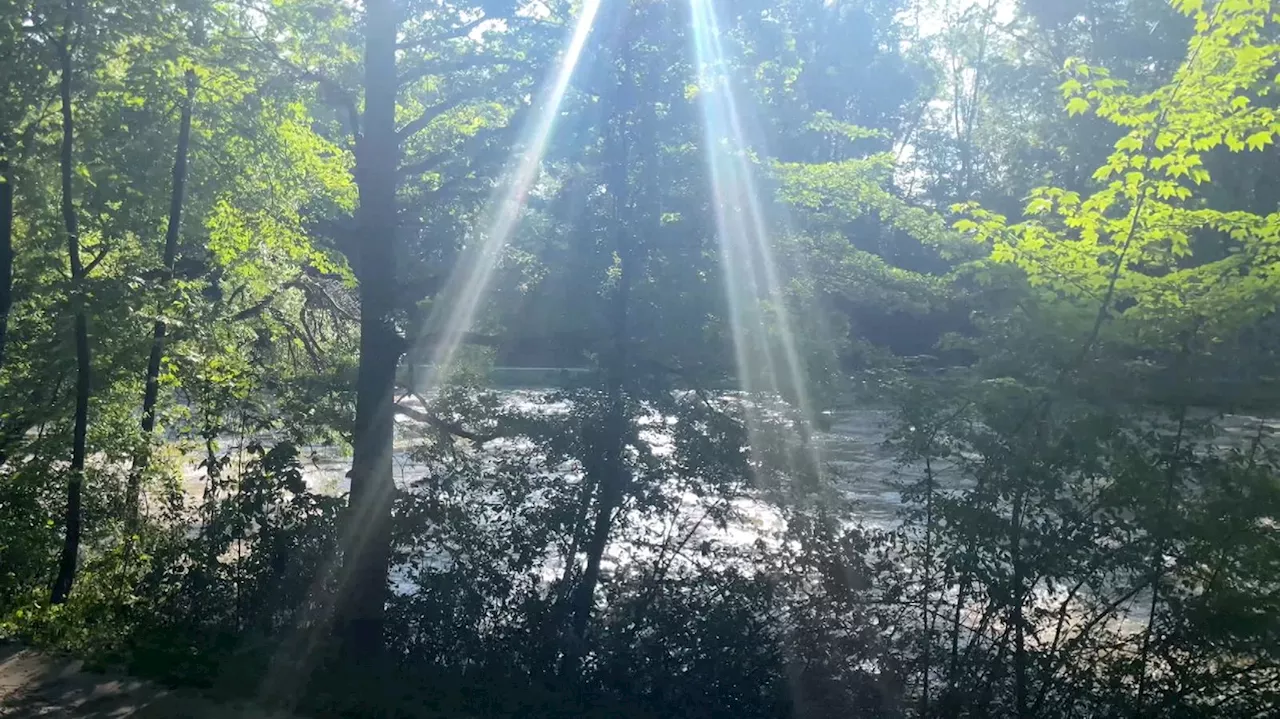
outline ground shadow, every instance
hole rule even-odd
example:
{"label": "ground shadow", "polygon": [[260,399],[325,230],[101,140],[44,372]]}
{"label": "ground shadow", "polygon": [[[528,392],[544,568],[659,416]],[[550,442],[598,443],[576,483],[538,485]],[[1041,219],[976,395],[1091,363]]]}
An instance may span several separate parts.
{"label": "ground shadow", "polygon": [[165,689],[154,684],[118,675],[87,672],[80,661],[41,654],[15,645],[2,645],[0,649],[0,717],[8,719],[173,719],[178,717],[196,719],[284,719],[283,715],[270,714],[253,707],[215,704],[189,691]]}

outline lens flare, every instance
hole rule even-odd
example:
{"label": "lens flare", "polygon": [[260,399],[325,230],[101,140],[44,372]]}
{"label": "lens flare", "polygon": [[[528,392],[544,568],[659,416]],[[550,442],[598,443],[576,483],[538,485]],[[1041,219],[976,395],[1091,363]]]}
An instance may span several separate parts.
{"label": "lens flare", "polygon": [[[738,103],[727,76],[728,64],[716,13],[711,0],[690,0],[691,22],[702,115],[705,152],[710,173],[720,251],[739,381],[750,403],[769,396],[790,397],[800,412],[796,426],[805,456],[793,458],[789,470],[814,478],[821,467],[818,447],[813,441],[813,410],[807,387],[807,379],[787,309],[786,299],[769,236],[769,229],[751,161]],[[758,449],[761,416],[749,406],[747,415],[754,451]]]}
{"label": "lens flare", "polygon": [[429,354],[426,374],[417,390],[434,388],[449,369],[466,334],[472,327],[504,248],[517,227],[529,193],[536,181],[541,163],[546,153],[560,108],[587,40],[595,23],[601,0],[586,0],[568,45],[532,122],[525,132],[521,144],[525,149],[508,172],[505,180],[491,199],[484,228],[478,235],[478,242],[468,247],[441,294],[436,300],[426,323],[428,330],[424,335],[431,337],[434,345]]}

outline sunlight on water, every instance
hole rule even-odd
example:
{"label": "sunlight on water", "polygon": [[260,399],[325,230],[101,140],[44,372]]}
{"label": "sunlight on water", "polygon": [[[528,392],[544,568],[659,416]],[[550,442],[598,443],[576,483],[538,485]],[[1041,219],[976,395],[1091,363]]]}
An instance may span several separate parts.
{"label": "sunlight on water", "polygon": [[444,290],[436,300],[427,323],[426,335],[433,338],[434,345],[427,359],[427,369],[422,384],[414,388],[428,391],[435,388],[448,371],[467,332],[471,329],[504,248],[517,227],[529,193],[535,183],[566,93],[601,4],[601,0],[586,0],[570,40],[533,119],[518,145],[524,148],[523,153],[512,165],[504,181],[491,199],[478,241],[467,248],[458,267],[454,269]]}
{"label": "sunlight on water", "polygon": [[[805,376],[771,244],[765,212],[748,153],[748,145],[736,97],[726,73],[729,66],[721,40],[718,20],[711,0],[690,0],[706,158],[709,167],[716,211],[717,231],[733,336],[739,381],[744,391],[753,396],[784,396],[794,402],[799,410],[798,428],[807,457],[802,458],[808,471],[819,471],[821,464],[816,443],[812,442],[814,417]],[[759,451],[760,416],[755,412],[748,412],[753,449]]]}

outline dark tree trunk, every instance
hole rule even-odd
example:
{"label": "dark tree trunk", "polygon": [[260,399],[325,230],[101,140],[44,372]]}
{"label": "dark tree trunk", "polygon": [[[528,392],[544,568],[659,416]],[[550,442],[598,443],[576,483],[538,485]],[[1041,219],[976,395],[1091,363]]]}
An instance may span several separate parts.
{"label": "dark tree trunk", "polygon": [[8,324],[12,303],[13,268],[14,252],[12,241],[14,187],[14,177],[11,157],[15,149],[12,137],[8,132],[0,131],[0,370],[4,365]]}
{"label": "dark tree trunk", "polygon": [[[151,457],[150,442],[155,426],[159,387],[159,375],[164,355],[167,325],[163,319],[157,319],[153,327],[153,340],[148,361],[141,420],[142,445],[134,460],[126,488],[126,511],[128,528],[131,533],[137,528],[140,500],[141,481]],[[185,190],[193,108],[197,84],[195,72],[189,69],[185,74],[186,96],[182,111],[172,176],[171,197],[163,254],[165,277],[162,290],[167,290],[172,282],[178,247]]]}
{"label": "dark tree trunk", "polygon": [[[1141,719],[1146,713],[1149,684],[1151,644],[1154,638],[1160,599],[1160,590],[1165,572],[1165,557],[1170,539],[1169,529],[1173,526],[1176,488],[1184,434],[1186,430],[1188,407],[1184,405],[1179,408],[1178,425],[1168,463],[1163,499],[1160,510],[1160,520],[1156,527],[1156,540],[1151,562],[1152,571],[1151,590],[1147,623],[1144,629],[1138,657],[1139,678],[1134,713],[1135,719]],[[1189,339],[1178,361],[1180,371],[1185,363],[1185,358],[1189,351]]]}
{"label": "dark tree trunk", "polygon": [[71,300],[74,323],[74,342],[77,368],[75,390],[75,405],[72,456],[67,485],[67,499],[65,519],[65,539],[58,572],[51,594],[51,603],[60,604],[67,600],[75,579],[81,535],[81,498],[85,465],[89,402],[91,389],[91,364],[87,310],[85,306],[84,287],[85,270],[81,260],[78,222],[72,198],[73,148],[74,129],[71,100],[72,71],[71,40],[74,7],[73,0],[67,0],[62,39],[59,51],[61,66],[60,86],[62,125],[62,141],[60,161],[61,181],[61,206],[65,228],[71,275]]}
{"label": "dark tree trunk", "polygon": [[1020,486],[1015,489],[1013,502],[1011,522],[1010,551],[1013,574],[1012,578],[1011,607],[1014,635],[1014,683],[1015,703],[1018,719],[1028,719],[1028,656],[1026,634],[1027,621],[1024,606],[1026,595],[1026,569],[1022,553],[1022,529],[1026,498],[1024,488]]}
{"label": "dark tree trunk", "polygon": [[933,569],[934,495],[934,478],[931,459],[933,434],[925,448],[925,477],[926,481],[924,555],[922,584],[920,601],[923,643],[922,642],[921,697],[921,717],[928,717],[930,710],[930,683],[932,670],[933,628],[931,605],[932,573]]}
{"label": "dark tree trunk", "polygon": [[[596,514],[586,548],[587,563],[571,602],[572,643],[565,657],[565,671],[574,672],[584,649],[603,558],[612,529],[615,514],[622,501],[629,478],[624,456],[629,430],[626,390],[629,371],[629,320],[631,287],[638,269],[636,248],[629,234],[630,204],[628,169],[628,126],[631,113],[630,101],[632,90],[629,73],[633,71],[627,62],[630,46],[624,46],[624,58],[618,69],[617,87],[612,110],[612,127],[604,148],[606,168],[606,185],[612,202],[611,219],[614,249],[621,261],[621,269],[613,299],[612,325],[613,339],[607,370],[607,404],[605,420],[594,448],[599,454],[595,464],[597,495]],[[625,33],[621,33],[622,42],[628,42]]]}
{"label": "dark tree trunk", "polygon": [[382,647],[391,545],[390,521],[394,489],[392,474],[395,375],[403,345],[394,324],[396,203],[398,152],[395,121],[397,82],[395,49],[398,23],[396,4],[393,0],[366,0],[365,111],[357,153],[356,177],[360,199],[357,219],[361,234],[357,261],[361,312],[361,333],[350,501],[344,538],[343,599],[340,632],[345,654],[356,659],[380,653]]}

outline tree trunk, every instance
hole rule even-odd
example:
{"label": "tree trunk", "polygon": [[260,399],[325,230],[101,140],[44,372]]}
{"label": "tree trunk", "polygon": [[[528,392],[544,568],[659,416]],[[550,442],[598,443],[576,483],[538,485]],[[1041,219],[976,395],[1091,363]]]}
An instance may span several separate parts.
{"label": "tree trunk", "polygon": [[[159,375],[163,359],[167,330],[167,323],[161,318],[154,323],[152,344],[148,361],[141,420],[142,444],[135,458],[126,489],[126,511],[128,532],[132,533],[137,530],[139,512],[141,481],[151,457],[150,441],[155,428],[159,386]],[[186,98],[182,109],[172,178],[171,199],[163,253],[165,276],[162,290],[167,290],[172,283],[179,239],[186,181],[192,117],[197,81],[194,70],[185,72]]]}
{"label": "tree trunk", "polygon": [[357,154],[357,180],[360,202],[357,218],[361,234],[357,267],[361,308],[361,333],[350,501],[344,538],[343,603],[340,631],[344,652],[351,658],[367,657],[381,652],[391,546],[391,513],[394,490],[392,471],[395,372],[403,347],[394,323],[396,203],[398,152],[395,122],[397,83],[395,50],[398,22],[394,0],[366,0],[365,111]]}
{"label": "tree trunk", "polygon": [[65,520],[65,539],[58,573],[51,594],[52,604],[63,604],[69,596],[76,574],[81,533],[81,497],[85,465],[89,399],[91,390],[91,364],[87,310],[85,306],[84,287],[85,270],[81,259],[77,216],[72,199],[73,150],[74,128],[71,103],[72,63],[70,42],[73,20],[74,0],[67,0],[61,44],[59,51],[61,66],[60,86],[62,125],[62,141],[60,162],[61,180],[61,206],[65,228],[71,275],[71,301],[74,320],[74,340],[77,370],[76,379],[72,458],[69,471]]}
{"label": "tree trunk", "polygon": [[11,156],[15,149],[12,137],[8,132],[0,131],[0,370],[4,365],[8,322],[12,304],[12,291],[14,250],[12,240],[14,185],[13,169]]}
{"label": "tree trunk", "polygon": [[607,415],[600,432],[599,457],[595,464],[598,502],[591,535],[586,548],[587,564],[572,601],[572,643],[565,657],[565,672],[575,671],[584,649],[604,552],[607,547],[616,510],[620,505],[628,479],[624,456],[629,424],[626,406],[626,387],[629,370],[629,318],[631,286],[637,271],[636,249],[628,234],[629,194],[627,153],[630,84],[628,73],[632,70],[623,59],[613,109],[613,127],[604,148],[608,191],[612,201],[611,220],[615,251],[620,259],[621,269],[613,299],[613,346],[607,369]]}
{"label": "tree trunk", "polygon": [[1026,573],[1022,552],[1022,526],[1025,507],[1025,489],[1019,485],[1015,490],[1011,521],[1010,551],[1013,574],[1011,595],[1010,599],[1014,634],[1014,683],[1016,715],[1020,719],[1028,719],[1028,658],[1026,636],[1026,619],[1024,605],[1026,590],[1024,586]]}
{"label": "tree trunk", "polygon": [[923,576],[920,601],[923,642],[922,647],[922,669],[921,716],[928,717],[930,710],[930,684],[932,668],[933,628],[930,608],[932,584],[934,513],[934,478],[931,461],[932,445],[932,435],[930,435],[930,443],[925,449],[925,475],[926,479],[924,557]]}
{"label": "tree trunk", "polygon": [[[1149,684],[1149,668],[1151,647],[1157,620],[1160,596],[1159,589],[1164,578],[1165,556],[1170,539],[1170,529],[1173,523],[1173,510],[1183,438],[1186,427],[1188,407],[1184,405],[1179,408],[1178,424],[1169,460],[1156,540],[1151,562],[1152,571],[1151,590],[1147,622],[1143,632],[1138,661],[1138,685],[1134,713],[1135,719],[1141,719],[1146,711],[1147,695]],[[1178,364],[1181,365],[1189,350],[1185,347]]]}

